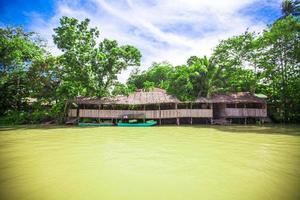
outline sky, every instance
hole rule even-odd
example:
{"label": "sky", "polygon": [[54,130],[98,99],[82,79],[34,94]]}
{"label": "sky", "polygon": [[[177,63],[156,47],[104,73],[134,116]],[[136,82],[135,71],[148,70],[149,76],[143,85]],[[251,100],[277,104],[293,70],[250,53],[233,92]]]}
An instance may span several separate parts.
{"label": "sky", "polygon": [[[114,39],[118,41],[120,45],[129,44],[138,48],[142,54],[142,61],[139,70],[144,70],[150,67],[153,62],[158,62],[167,61],[174,65],[180,65],[185,64],[188,58],[193,55],[202,56],[206,55],[210,56],[214,48],[220,40],[236,35],[241,34],[247,30],[260,32],[269,24],[280,17],[280,4],[281,0],[159,0],[56,0],[0,0],[0,26],[22,26],[28,31],[34,31],[39,33],[41,37],[47,40],[49,51],[58,56],[60,52],[52,42],[53,28],[59,26],[59,19],[63,16],[74,17],[81,20],[88,18],[91,20],[91,27],[98,27],[100,31],[100,42],[103,38]],[[119,74],[119,80],[124,83],[133,67]]]}

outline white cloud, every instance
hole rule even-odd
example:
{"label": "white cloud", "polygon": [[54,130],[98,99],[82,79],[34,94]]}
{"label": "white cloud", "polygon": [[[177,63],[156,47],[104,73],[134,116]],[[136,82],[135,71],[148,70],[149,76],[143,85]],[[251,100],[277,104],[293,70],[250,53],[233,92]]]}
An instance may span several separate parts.
{"label": "white cloud", "polygon": [[[146,0],[142,1],[134,0],[91,0],[83,5],[80,1],[64,1],[57,2],[56,10],[54,16],[49,19],[45,19],[35,16],[31,28],[39,33],[44,37],[49,40],[50,50],[58,55],[59,52],[55,47],[52,41],[53,28],[59,25],[59,18],[62,16],[68,16],[75,17],[79,19],[91,18],[91,26],[96,26],[100,28],[101,35],[101,39],[105,38],[115,39],[121,44],[132,44],[141,50],[143,56],[141,69],[147,69],[153,61],[168,61],[175,65],[184,64],[190,55],[210,55],[214,46],[216,46],[219,40],[227,38],[231,36],[243,33],[248,27],[251,30],[260,31],[267,25],[260,21],[254,21],[252,16],[248,16],[239,12],[242,9],[254,3],[259,3],[267,6],[278,4],[278,0],[269,1],[263,0],[208,0],[171,0],[157,1]],[[124,82],[129,74],[128,70],[119,76],[120,80]]]}

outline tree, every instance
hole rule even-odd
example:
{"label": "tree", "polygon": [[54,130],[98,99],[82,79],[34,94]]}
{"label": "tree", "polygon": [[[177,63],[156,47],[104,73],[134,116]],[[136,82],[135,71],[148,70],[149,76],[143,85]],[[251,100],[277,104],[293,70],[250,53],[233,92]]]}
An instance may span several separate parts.
{"label": "tree", "polygon": [[191,73],[190,68],[185,65],[180,65],[182,66],[177,66],[172,74],[171,73],[170,80],[170,86],[167,91],[180,99],[180,100],[185,101],[193,100],[197,97],[194,95],[193,84],[191,81]]}
{"label": "tree", "polygon": [[112,91],[112,95],[114,96],[121,95],[126,95],[126,96],[131,92],[129,88],[126,85],[119,82],[115,82],[114,87]]}
{"label": "tree", "polygon": [[291,16],[285,18],[277,21],[265,31],[259,39],[262,46],[262,50],[259,59],[261,68],[264,74],[264,82],[272,88],[269,92],[273,106],[281,109],[277,115],[276,109],[272,110],[275,116],[285,122],[296,120],[293,113],[299,113],[299,102],[297,97],[299,97],[299,92],[295,91],[291,94],[290,85],[298,86],[296,88],[300,87],[297,83],[299,83],[300,73],[300,24],[296,19]]}
{"label": "tree", "polygon": [[118,45],[117,41],[113,40],[104,39],[99,45],[99,46],[95,51],[94,57],[92,60],[92,68],[95,75],[96,89],[96,96],[102,96],[107,93],[108,89],[113,85],[117,79],[117,75],[121,73],[121,71],[126,69],[130,66],[136,66],[140,65],[141,54],[140,54],[139,50],[134,47],[129,45],[119,46]]}
{"label": "tree", "polygon": [[170,76],[172,72],[173,74],[174,68],[171,64],[170,64],[166,62],[162,62],[160,63],[153,63],[151,67],[146,71],[141,72],[137,70],[132,72],[127,82],[127,85],[131,85],[132,87],[149,89],[151,87],[156,87],[168,90],[170,83]]}
{"label": "tree", "polygon": [[283,0],[281,4],[281,12],[282,10],[283,17],[285,17],[289,15],[293,14],[296,8],[296,5],[294,1],[292,0]]}
{"label": "tree", "polygon": [[26,98],[29,97],[29,93],[30,89],[28,83],[28,76],[27,72],[33,61],[37,60],[44,56],[45,51],[43,50],[43,46],[41,41],[36,33],[30,32],[25,32],[21,27],[13,28],[9,27],[7,28],[0,28],[0,100],[0,113],[1,115],[5,113],[10,109],[15,110],[19,110],[26,105]]}
{"label": "tree", "polygon": [[[225,91],[239,92],[241,88],[243,92],[244,91],[249,91],[252,93],[256,92],[257,83],[259,82],[261,73],[259,71],[259,65],[258,56],[260,53],[260,44],[256,38],[256,34],[251,32],[246,31],[243,35],[235,36],[221,41],[214,50],[213,54],[211,59],[220,66],[225,73],[224,79],[230,80],[226,82],[230,85],[225,86]],[[244,73],[249,74],[242,79],[249,83],[248,87],[240,87],[231,84],[240,82],[240,76]]]}
{"label": "tree", "polygon": [[223,81],[224,81],[222,77],[222,68],[213,61],[205,56],[203,58],[195,56],[193,56],[188,59],[187,64],[190,69],[191,73],[191,81],[193,85],[193,95],[199,97],[199,96],[210,97],[215,92],[219,91]]}
{"label": "tree", "polygon": [[96,40],[99,35],[99,31],[95,28],[89,28],[89,21],[90,20],[86,19],[80,23],[77,19],[66,17],[62,17],[60,20],[60,26],[54,29],[55,34],[53,36],[54,42],[57,46],[63,53],[60,57],[59,60],[62,65],[62,81],[59,89],[60,93],[65,95],[66,98],[71,98],[80,95],[88,95],[92,96],[94,93],[94,87],[95,83],[92,78],[93,74],[91,61],[93,58],[94,51],[96,44]]}
{"label": "tree", "polygon": [[61,85],[59,89],[61,93],[66,95],[67,98],[72,98],[79,95],[86,96],[96,96],[101,97],[109,94],[109,89],[117,79],[117,74],[118,74],[129,66],[140,65],[141,53],[134,47],[129,45],[119,46],[117,42],[113,40],[104,39],[98,46],[96,41],[99,36],[99,32],[97,28],[89,28],[89,20],[87,19],[81,22],[76,19],[67,17],[62,17],[60,21],[60,26],[54,29],[56,35],[53,35],[54,41],[58,48],[62,50],[63,54],[60,58],[63,73]]}
{"label": "tree", "polygon": [[28,79],[28,84],[30,88],[30,97],[37,99],[37,101],[41,103],[42,104],[51,104],[54,100],[56,103],[59,98],[56,92],[61,81],[61,77],[59,65],[57,58],[51,55],[47,55],[39,59],[33,61],[31,65],[28,69],[27,75]]}

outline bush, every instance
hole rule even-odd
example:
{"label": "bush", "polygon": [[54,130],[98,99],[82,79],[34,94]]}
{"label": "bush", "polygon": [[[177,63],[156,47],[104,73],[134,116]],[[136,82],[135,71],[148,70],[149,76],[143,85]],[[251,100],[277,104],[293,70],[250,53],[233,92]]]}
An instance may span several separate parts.
{"label": "bush", "polygon": [[50,113],[46,110],[47,111],[35,111],[31,113],[30,112],[31,119],[30,117],[30,122],[28,122],[33,124],[45,122],[50,120],[53,119]]}
{"label": "bush", "polygon": [[62,102],[59,102],[52,106],[51,111],[51,116],[55,119],[56,119],[58,123],[63,123],[65,119],[65,115],[64,110],[66,105],[65,102],[61,101]]}
{"label": "bush", "polygon": [[1,117],[0,122],[0,124],[6,125],[10,125],[29,124],[36,124],[51,120],[53,118],[50,113],[46,110],[44,111],[38,110],[36,111],[31,112],[27,111],[9,111],[5,116]]}
{"label": "bush", "polygon": [[23,124],[28,123],[28,122],[30,118],[28,113],[23,111],[18,111],[20,112],[14,111],[9,111],[6,115],[1,118],[1,124],[15,125],[16,124]]}

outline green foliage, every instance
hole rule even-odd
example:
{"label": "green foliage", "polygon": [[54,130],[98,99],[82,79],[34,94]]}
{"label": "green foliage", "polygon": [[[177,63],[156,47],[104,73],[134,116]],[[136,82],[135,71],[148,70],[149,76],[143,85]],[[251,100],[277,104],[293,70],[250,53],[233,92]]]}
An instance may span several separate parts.
{"label": "green foliage", "polygon": [[[258,55],[261,70],[263,70],[263,81],[271,88],[267,91],[271,102],[275,108],[273,113],[280,116],[281,121],[292,122],[290,121],[300,120],[295,114],[300,112],[299,107],[299,92],[300,84],[299,85],[300,74],[300,24],[297,19],[293,18],[291,15],[285,18],[277,21],[262,34],[258,39],[261,45],[261,49]],[[293,90],[290,86],[293,86]]]}
{"label": "green foliage", "polygon": [[48,120],[53,119],[53,115],[52,117],[51,114],[48,110],[36,110],[31,112],[29,111],[11,111],[6,114],[6,115],[1,117],[0,120],[0,124],[11,125],[30,124],[37,124],[48,121]]}
{"label": "green foliage", "polygon": [[[169,79],[170,75],[173,71],[173,66],[170,64],[166,62],[161,62],[163,63],[153,63],[152,65],[147,71],[141,72],[137,70],[132,72],[127,82],[127,86],[128,85],[135,88],[143,88],[148,89],[152,87],[158,87],[163,89],[167,89],[169,87],[170,81]],[[148,81],[147,82],[147,83],[144,82]]]}
{"label": "green foliage", "polygon": [[122,95],[126,95],[126,96],[131,92],[132,92],[126,85],[119,82],[117,82],[114,84],[114,88],[112,92],[111,92],[113,96]]}
{"label": "green foliage", "polygon": [[89,28],[89,20],[87,19],[81,22],[76,19],[67,17],[63,17],[60,22],[60,26],[54,29],[55,33],[53,37],[57,47],[63,51],[63,54],[60,58],[60,62],[64,65],[62,78],[63,80],[58,91],[66,97],[65,99],[73,98],[79,95],[86,96],[97,96],[99,97],[108,95],[109,90],[117,79],[118,74],[129,66],[135,66],[140,64],[141,54],[135,47],[129,45],[119,46],[117,42],[118,41],[105,39],[97,45],[96,41],[99,36],[99,31],[95,28]]}
{"label": "green foliage", "polygon": [[221,75],[221,68],[206,57],[202,58],[193,56],[187,61],[187,65],[185,65],[174,67],[168,63],[155,63],[150,67],[148,71],[140,72],[136,71],[132,73],[126,85],[130,86],[134,85],[136,89],[137,88],[141,88],[148,89],[155,87],[166,89],[170,93],[176,96],[181,100],[194,100],[198,96],[209,96],[213,92],[217,90],[217,84],[221,84],[220,73]]}
{"label": "green foliage", "polygon": [[177,66],[175,69],[174,73],[171,74],[170,78],[170,82],[172,83],[168,89],[168,91],[172,94],[176,96],[181,100],[185,101],[194,99],[195,97],[192,93],[193,89],[193,85],[191,81],[190,82],[190,77],[191,75],[190,70],[187,66],[183,65],[181,66]]}
{"label": "green foliage", "polygon": [[83,123],[92,123],[93,121],[93,119],[88,118],[84,118],[80,121]]}
{"label": "green foliage", "polygon": [[0,28],[0,95],[0,115],[5,114],[7,110],[12,109],[20,109],[25,107],[24,97],[29,96],[29,91],[30,89],[28,83],[29,83],[27,70],[30,66],[31,62],[41,58],[44,54],[41,43],[41,42],[35,33],[26,33],[23,29],[19,28],[12,28]]}

